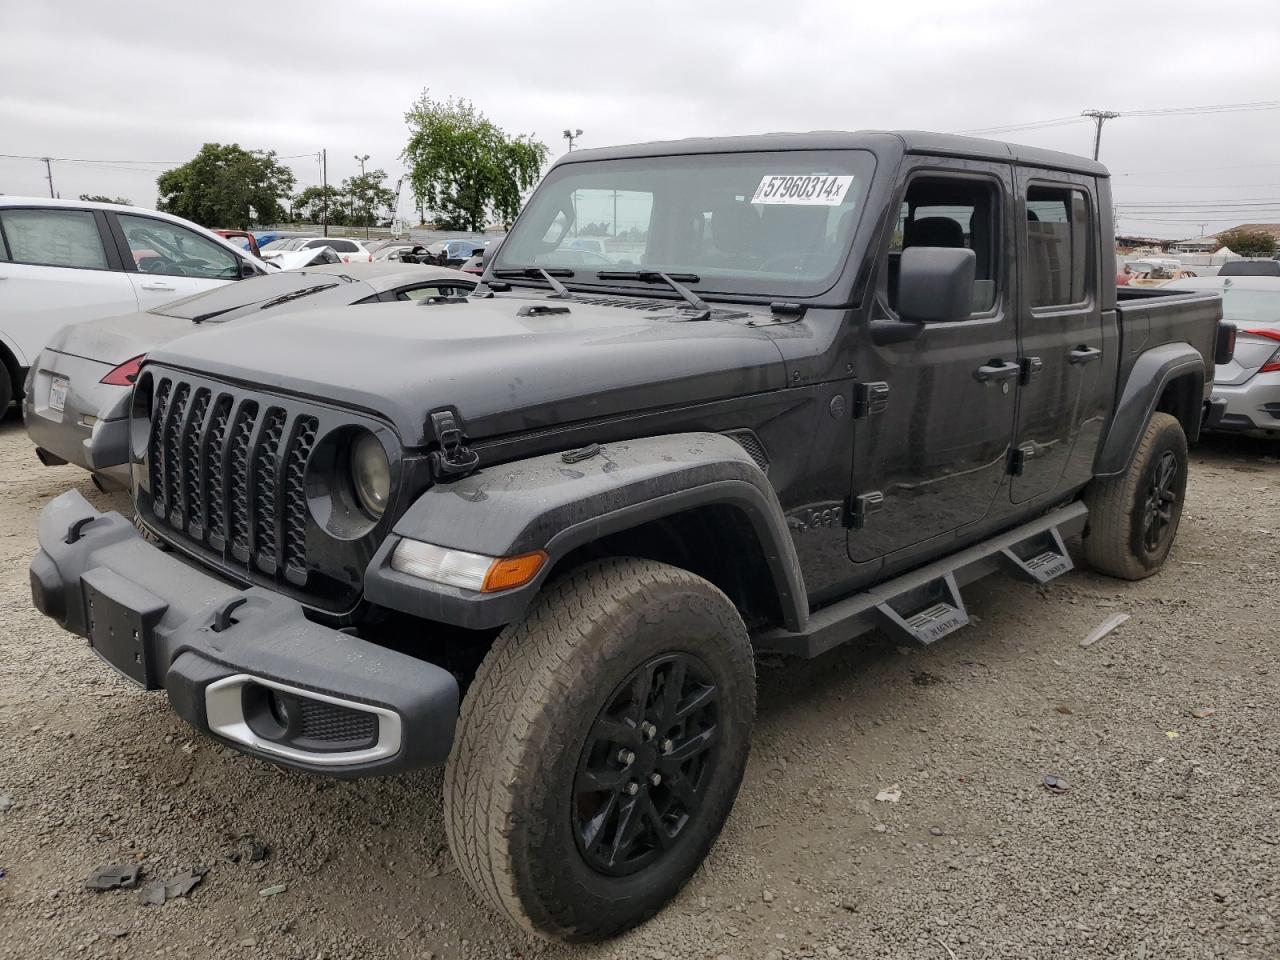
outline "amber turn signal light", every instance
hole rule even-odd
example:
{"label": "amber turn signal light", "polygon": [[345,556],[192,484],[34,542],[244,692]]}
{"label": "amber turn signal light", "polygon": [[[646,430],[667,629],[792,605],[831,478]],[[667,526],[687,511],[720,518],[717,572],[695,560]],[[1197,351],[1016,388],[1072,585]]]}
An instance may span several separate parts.
{"label": "amber turn signal light", "polygon": [[482,592],[491,593],[523,586],[532,580],[542,568],[548,557],[546,551],[537,551],[514,557],[496,559],[489,568],[481,588]]}

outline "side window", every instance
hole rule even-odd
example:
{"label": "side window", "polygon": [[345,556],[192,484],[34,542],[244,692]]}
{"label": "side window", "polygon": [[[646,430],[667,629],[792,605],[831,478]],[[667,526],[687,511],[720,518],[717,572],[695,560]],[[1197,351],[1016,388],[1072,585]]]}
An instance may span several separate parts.
{"label": "side window", "polygon": [[137,268],[141,272],[175,276],[187,276],[211,279],[235,279],[240,276],[238,258],[225,248],[183,227],[164,221],[148,217],[120,214],[118,220],[126,238]]}
{"label": "side window", "polygon": [[967,248],[975,251],[976,265],[972,313],[981,313],[991,310],[996,303],[999,251],[999,207],[995,182],[983,180],[928,177],[912,181],[900,208],[898,222],[890,242],[888,272],[890,305],[896,307],[898,270],[902,250],[914,246]]}
{"label": "side window", "polygon": [[102,239],[93,213],[88,211],[45,209],[8,209],[0,212],[0,219],[13,261],[27,264],[92,269],[107,269],[108,265]]}
{"label": "side window", "polygon": [[1087,300],[1090,253],[1090,227],[1088,198],[1082,190],[1068,188],[1032,185],[1028,189],[1026,203],[1027,261],[1026,272],[1029,306],[1035,307],[1080,304]]}

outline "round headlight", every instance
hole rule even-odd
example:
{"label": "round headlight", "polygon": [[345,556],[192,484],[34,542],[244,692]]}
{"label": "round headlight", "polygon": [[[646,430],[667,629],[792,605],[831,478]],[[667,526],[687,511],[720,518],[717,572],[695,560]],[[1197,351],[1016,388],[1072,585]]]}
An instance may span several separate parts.
{"label": "round headlight", "polygon": [[361,505],[373,518],[380,518],[388,505],[391,487],[389,463],[382,444],[373,434],[363,433],[354,443],[351,450],[351,468],[353,488]]}

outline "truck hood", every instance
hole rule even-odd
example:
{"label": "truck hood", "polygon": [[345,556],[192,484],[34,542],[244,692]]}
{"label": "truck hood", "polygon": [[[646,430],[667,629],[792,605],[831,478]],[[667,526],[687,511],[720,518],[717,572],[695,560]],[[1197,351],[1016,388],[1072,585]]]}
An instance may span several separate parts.
{"label": "truck hood", "polygon": [[[359,409],[387,418],[409,447],[430,442],[426,426],[429,412],[444,407],[456,408],[471,439],[481,439],[567,423],[779,389],[787,384],[782,354],[764,329],[726,320],[686,321],[675,308],[654,312],[557,300],[498,297],[454,303],[372,304],[294,313],[274,313],[250,325],[231,325],[175,340],[149,354],[149,361]],[[569,312],[519,315],[531,308],[567,308]]]}

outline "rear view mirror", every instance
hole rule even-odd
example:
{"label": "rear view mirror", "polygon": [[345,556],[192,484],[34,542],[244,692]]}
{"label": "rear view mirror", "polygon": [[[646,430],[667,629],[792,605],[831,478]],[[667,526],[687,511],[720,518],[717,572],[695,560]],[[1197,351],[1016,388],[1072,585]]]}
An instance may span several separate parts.
{"label": "rear view mirror", "polygon": [[901,251],[897,312],[903,320],[914,322],[941,322],[965,319],[972,310],[976,269],[976,255],[973,250],[962,248],[912,246]]}

